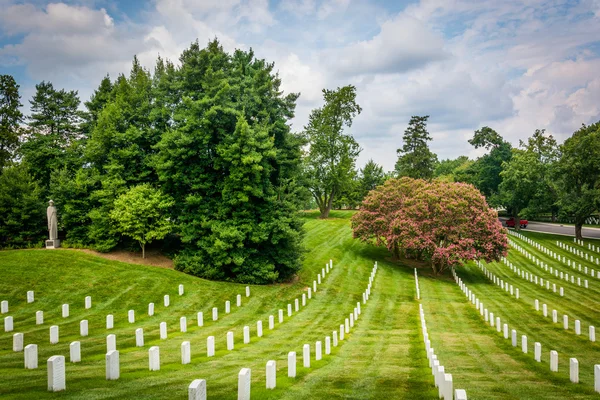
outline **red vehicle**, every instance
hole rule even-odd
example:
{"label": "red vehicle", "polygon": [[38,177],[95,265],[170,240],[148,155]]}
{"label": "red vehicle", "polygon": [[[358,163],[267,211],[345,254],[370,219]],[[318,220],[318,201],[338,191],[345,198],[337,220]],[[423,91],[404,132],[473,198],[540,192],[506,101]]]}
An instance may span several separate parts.
{"label": "red vehicle", "polygon": [[[506,226],[514,228],[515,226],[515,221],[514,217],[509,218],[511,219],[506,220]],[[522,219],[520,219],[520,227],[522,228],[526,228],[528,224],[528,220]]]}

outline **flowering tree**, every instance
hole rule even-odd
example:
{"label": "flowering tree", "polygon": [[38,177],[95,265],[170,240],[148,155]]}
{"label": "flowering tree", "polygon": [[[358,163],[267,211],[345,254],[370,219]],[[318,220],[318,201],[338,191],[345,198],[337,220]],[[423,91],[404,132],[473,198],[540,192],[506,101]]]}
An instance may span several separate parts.
{"label": "flowering tree", "polygon": [[505,231],[498,219],[496,211],[489,208],[484,198],[479,191],[469,184],[436,181],[428,182],[423,180],[404,177],[399,179],[390,179],[369,193],[363,202],[360,211],[352,217],[353,237],[366,241],[386,246],[395,258],[405,257],[427,261],[437,274],[466,260],[481,259],[488,261],[497,260],[507,252],[508,242]]}

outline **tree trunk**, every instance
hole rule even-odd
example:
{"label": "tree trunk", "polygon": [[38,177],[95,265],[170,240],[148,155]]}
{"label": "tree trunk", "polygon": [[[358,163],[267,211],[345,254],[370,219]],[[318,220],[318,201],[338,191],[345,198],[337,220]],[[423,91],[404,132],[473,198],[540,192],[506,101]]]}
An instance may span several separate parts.
{"label": "tree trunk", "polygon": [[575,226],[575,233],[576,239],[581,240],[583,240],[582,235],[582,223],[576,223]]}
{"label": "tree trunk", "polygon": [[142,249],[143,259],[145,259],[145,244],[143,244],[141,245]]}
{"label": "tree trunk", "polygon": [[517,210],[513,211],[514,225],[514,229],[517,231],[519,231],[521,227],[520,220],[518,213],[518,212],[515,211]]}
{"label": "tree trunk", "polygon": [[334,196],[335,190],[332,190],[332,191],[327,202],[324,204],[324,208],[321,209],[321,213],[320,218],[323,219],[327,219],[329,216],[330,211],[332,207],[332,204]]}

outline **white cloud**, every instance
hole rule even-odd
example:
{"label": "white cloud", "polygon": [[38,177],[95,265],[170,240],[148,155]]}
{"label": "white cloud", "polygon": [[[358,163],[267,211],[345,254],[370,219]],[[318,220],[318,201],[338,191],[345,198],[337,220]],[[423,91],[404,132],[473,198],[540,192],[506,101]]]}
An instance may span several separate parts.
{"label": "white cloud", "polygon": [[444,42],[441,36],[433,32],[421,21],[405,14],[401,14],[382,23],[380,33],[371,39],[358,42],[338,50],[329,50],[322,52],[328,55],[329,66],[337,72],[346,75],[389,73],[403,72],[423,66],[433,61],[440,60],[448,56],[443,49]]}
{"label": "white cloud", "polygon": [[311,14],[316,11],[316,0],[282,0],[279,5],[279,8],[284,11],[294,14],[298,16],[303,16]]}
{"label": "white cloud", "polygon": [[319,19],[327,19],[330,15],[344,13],[347,9],[350,3],[350,0],[324,0],[320,6],[317,13]]}

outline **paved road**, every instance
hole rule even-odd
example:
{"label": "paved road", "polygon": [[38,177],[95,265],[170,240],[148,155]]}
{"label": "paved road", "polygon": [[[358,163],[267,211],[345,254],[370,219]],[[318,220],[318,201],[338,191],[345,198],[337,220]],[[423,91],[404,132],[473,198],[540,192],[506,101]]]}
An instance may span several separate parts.
{"label": "paved road", "polygon": [[[563,226],[559,224],[555,224],[539,222],[529,222],[529,224],[525,230],[541,232],[558,234],[570,236],[575,236],[575,230],[574,226]],[[600,239],[600,228],[586,228],[582,228],[582,233],[584,238],[589,238]]]}

